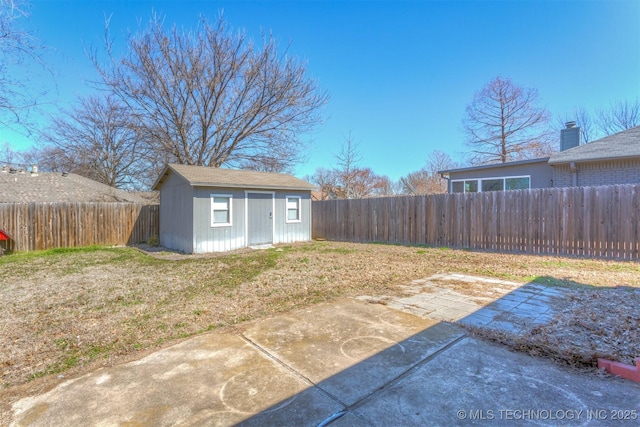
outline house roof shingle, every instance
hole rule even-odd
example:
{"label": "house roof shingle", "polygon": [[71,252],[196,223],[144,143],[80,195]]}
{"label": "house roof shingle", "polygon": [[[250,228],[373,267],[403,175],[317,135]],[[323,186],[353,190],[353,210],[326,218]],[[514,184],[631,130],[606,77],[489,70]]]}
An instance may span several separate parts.
{"label": "house roof shingle", "polygon": [[123,190],[117,189],[87,178],[71,173],[64,176],[60,173],[46,172],[41,172],[34,174],[25,171],[12,173],[3,170],[0,174],[0,203],[7,203],[18,202],[22,203],[35,202],[109,202],[142,203],[149,204],[150,202],[136,195]]}
{"label": "house roof shingle", "polygon": [[201,166],[197,166],[173,164],[168,164],[164,169],[160,176],[152,188],[157,191],[161,185],[169,174],[173,172],[179,175],[188,182],[192,186],[209,186],[235,188],[272,189],[295,190],[314,190],[316,187],[305,181],[288,174],[217,168]]}
{"label": "house roof shingle", "polygon": [[579,163],[583,162],[598,161],[626,158],[635,158],[640,157],[640,126],[637,126],[570,149],[553,154],[548,161],[550,165],[574,162]]}

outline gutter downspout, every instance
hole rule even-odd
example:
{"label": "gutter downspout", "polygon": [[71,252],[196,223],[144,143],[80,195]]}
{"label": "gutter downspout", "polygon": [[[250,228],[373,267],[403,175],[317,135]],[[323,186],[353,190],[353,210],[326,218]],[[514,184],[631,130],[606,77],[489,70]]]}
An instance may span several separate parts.
{"label": "gutter downspout", "polygon": [[447,181],[447,191],[449,195],[450,193],[451,195],[452,191],[449,173],[444,173],[440,172],[441,178],[448,180]]}
{"label": "gutter downspout", "polygon": [[570,162],[570,164],[569,165],[572,176],[572,185],[573,187],[577,187],[577,170],[575,162]]}

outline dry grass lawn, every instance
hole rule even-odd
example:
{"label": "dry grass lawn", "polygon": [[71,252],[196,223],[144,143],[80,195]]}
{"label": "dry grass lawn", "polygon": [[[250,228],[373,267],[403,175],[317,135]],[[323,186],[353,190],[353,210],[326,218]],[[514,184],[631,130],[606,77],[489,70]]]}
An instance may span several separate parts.
{"label": "dry grass lawn", "polygon": [[[229,254],[198,256],[165,252],[149,253],[133,248],[89,248],[57,250],[0,257],[0,412],[6,417],[11,403],[21,397],[46,390],[68,377],[141,357],[147,353],[196,334],[214,330],[230,331],[241,322],[265,317],[304,306],[341,297],[364,295],[398,295],[402,290],[397,286],[438,273],[459,273],[504,279],[524,283],[533,281],[576,289],[564,312],[574,317],[572,325],[558,324],[537,332],[550,347],[533,346],[538,354],[551,355],[548,349],[567,340],[561,334],[570,333],[577,349],[582,350],[593,326],[601,323],[600,338],[589,341],[587,352],[609,355],[623,354],[604,341],[607,336],[615,336],[620,341],[636,339],[640,326],[640,265],[634,263],[523,255],[513,255],[432,248],[326,242],[310,242],[261,251],[240,251]],[[526,342],[510,340],[509,344],[527,350]],[[585,309],[591,303],[607,313]],[[583,332],[583,341],[573,338]]]}

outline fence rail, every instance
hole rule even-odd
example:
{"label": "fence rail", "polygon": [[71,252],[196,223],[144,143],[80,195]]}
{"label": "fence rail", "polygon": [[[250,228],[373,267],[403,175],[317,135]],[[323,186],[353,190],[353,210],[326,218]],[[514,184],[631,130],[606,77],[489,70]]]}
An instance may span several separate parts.
{"label": "fence rail", "polygon": [[418,244],[539,254],[557,254],[632,260],[640,259],[640,185],[617,185],[610,186],[558,188],[477,193],[390,197],[365,199],[319,201],[312,204],[313,236],[340,241]]}
{"label": "fence rail", "polygon": [[72,247],[94,245],[118,245],[133,244],[144,241],[153,236],[158,236],[159,226],[159,205],[148,205],[125,203],[46,203],[0,203],[0,228],[12,238],[6,249],[14,251],[25,251],[40,250],[59,247]]}

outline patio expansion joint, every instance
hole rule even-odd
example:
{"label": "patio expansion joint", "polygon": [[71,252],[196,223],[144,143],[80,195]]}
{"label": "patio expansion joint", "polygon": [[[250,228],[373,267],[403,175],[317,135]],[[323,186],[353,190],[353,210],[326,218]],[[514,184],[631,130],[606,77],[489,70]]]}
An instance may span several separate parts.
{"label": "patio expansion joint", "polygon": [[286,369],[303,381],[340,405],[342,409],[336,412],[317,425],[323,427],[329,425],[334,421],[349,413],[358,418],[362,418],[354,411],[391,387],[397,384],[427,363],[465,339],[468,335],[464,333],[444,345],[411,366],[379,387],[350,405],[344,402],[337,397],[325,390],[319,385],[281,360],[259,344],[244,335],[241,332],[238,336],[269,359]]}
{"label": "patio expansion joint", "polygon": [[417,362],[367,395],[350,405],[345,405],[343,410],[333,415],[326,420],[330,422],[318,424],[318,427],[327,425],[334,420],[347,413],[358,416],[354,411],[388,389],[399,383],[407,377],[411,375],[417,370],[438,356],[447,351],[469,336],[463,332],[460,336],[445,344],[432,353]]}
{"label": "patio expansion joint", "polygon": [[330,399],[336,402],[344,408],[348,406],[345,402],[341,401],[338,397],[328,392],[313,381],[274,355],[256,342],[245,336],[245,335],[240,332],[239,337],[260,352],[269,359],[286,369],[309,386],[318,390]]}

